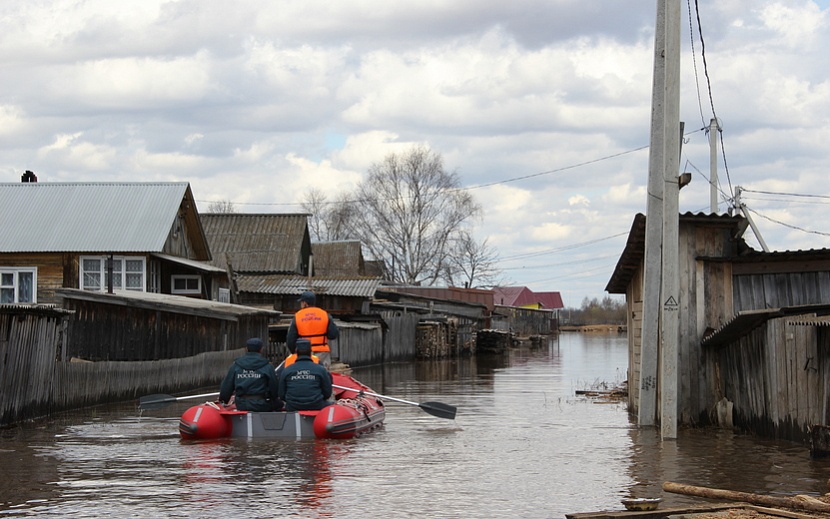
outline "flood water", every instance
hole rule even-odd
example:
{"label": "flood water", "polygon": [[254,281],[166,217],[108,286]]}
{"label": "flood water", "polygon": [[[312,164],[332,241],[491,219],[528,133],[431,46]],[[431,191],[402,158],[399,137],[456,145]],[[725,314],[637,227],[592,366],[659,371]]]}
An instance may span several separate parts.
{"label": "flood water", "polygon": [[706,503],[698,498],[661,492],[663,481],[775,495],[824,494],[830,474],[830,460],[811,460],[806,445],[765,440],[731,431],[679,428],[677,440],[661,441],[657,428],[638,428],[627,413],[626,404],[576,395],[577,390],[611,387],[626,380],[627,363],[625,336],[599,336],[565,333],[542,349],[518,349],[503,357],[421,362],[355,370],[353,375],[381,394],[416,402],[438,401],[459,407],[457,418],[452,421],[431,416],[415,406],[388,401],[385,427],[356,440],[237,440],[188,442],[178,439],[178,416],[196,401],[186,401],[139,415],[134,402],[77,411],[49,420],[0,430],[0,517],[185,517],[210,518],[299,517],[308,518],[561,518],[567,513],[623,509],[620,500],[629,497],[663,497],[662,507]]}

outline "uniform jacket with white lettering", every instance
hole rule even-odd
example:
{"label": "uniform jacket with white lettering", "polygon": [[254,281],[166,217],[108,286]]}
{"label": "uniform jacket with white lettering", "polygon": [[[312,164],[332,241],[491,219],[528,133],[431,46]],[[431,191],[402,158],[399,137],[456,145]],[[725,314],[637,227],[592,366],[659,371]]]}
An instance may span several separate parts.
{"label": "uniform jacket with white lettering", "polygon": [[332,395],[332,381],[331,376],[325,367],[312,361],[308,355],[300,355],[294,363],[284,368],[280,376],[278,396],[285,401],[286,409],[290,411],[303,410],[314,410],[321,409],[327,405],[326,400]]}
{"label": "uniform jacket with white lettering", "polygon": [[243,356],[237,358],[229,370],[220,387],[220,401],[227,402],[232,394],[240,395],[263,395],[263,399],[276,400],[278,391],[278,381],[273,367],[268,360],[258,352],[248,352]]}

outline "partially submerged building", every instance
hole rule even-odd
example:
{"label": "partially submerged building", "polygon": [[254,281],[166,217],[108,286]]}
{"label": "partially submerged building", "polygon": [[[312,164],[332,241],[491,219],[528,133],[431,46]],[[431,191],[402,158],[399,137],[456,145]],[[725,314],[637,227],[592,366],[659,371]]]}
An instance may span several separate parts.
{"label": "partially submerged building", "polygon": [[[679,314],[677,419],[683,425],[733,425],[768,436],[803,441],[811,425],[827,423],[830,416],[830,337],[826,331],[830,320],[830,250],[762,252],[750,248],[742,237],[749,223],[741,216],[685,213],[679,216],[679,255],[680,291],[677,303]],[[629,411],[638,414],[641,388],[655,382],[641,375],[642,329],[645,236],[645,215],[637,214],[634,219],[625,248],[606,287],[608,293],[625,294],[628,312],[629,370]]]}

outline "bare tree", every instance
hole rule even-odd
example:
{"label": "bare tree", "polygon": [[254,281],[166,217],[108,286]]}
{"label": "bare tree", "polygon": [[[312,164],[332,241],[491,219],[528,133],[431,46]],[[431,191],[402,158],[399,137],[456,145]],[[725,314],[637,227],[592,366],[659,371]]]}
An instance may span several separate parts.
{"label": "bare tree", "polygon": [[235,213],[236,209],[232,201],[228,200],[222,200],[220,201],[214,201],[209,204],[208,209],[208,213]]}
{"label": "bare tree", "polygon": [[344,240],[350,238],[348,222],[355,209],[354,204],[349,201],[347,193],[339,196],[331,202],[322,191],[312,187],[304,196],[301,206],[303,210],[310,214],[309,223],[309,232],[313,241],[327,241]]}
{"label": "bare tree", "polygon": [[308,221],[308,225],[311,241],[328,241],[327,233],[325,229],[325,222],[322,215],[327,201],[324,193],[316,188],[311,188],[305,194],[301,203],[301,206],[305,212],[310,214]]}
{"label": "bare tree", "polygon": [[462,286],[470,288],[480,288],[498,286],[502,284],[502,271],[496,267],[499,258],[496,252],[490,247],[486,238],[479,243],[466,231],[460,231],[452,241],[445,269],[444,280],[451,286]]}
{"label": "bare tree", "polygon": [[348,219],[350,231],[358,237],[374,257],[383,260],[393,281],[414,284],[433,284],[445,274],[453,238],[460,232],[464,223],[479,214],[481,210],[469,193],[460,189],[460,182],[456,173],[445,171],[442,156],[420,145],[406,152],[388,155],[380,162],[370,166],[367,177],[359,184],[353,197],[353,210]]}

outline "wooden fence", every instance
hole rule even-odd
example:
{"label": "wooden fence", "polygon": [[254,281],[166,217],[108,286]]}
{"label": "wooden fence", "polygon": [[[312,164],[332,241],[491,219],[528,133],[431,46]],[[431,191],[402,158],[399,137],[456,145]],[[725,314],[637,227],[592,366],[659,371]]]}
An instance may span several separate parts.
{"label": "wooden fence", "polygon": [[[85,361],[71,362],[63,360],[72,349],[68,342],[72,336],[72,325],[77,315],[74,311],[59,308],[0,305],[0,427],[19,421],[46,416],[56,412],[110,402],[129,400],[150,393],[183,391],[208,385],[218,385],[233,360],[244,352],[244,348],[232,347],[224,351],[207,351],[180,358],[121,361],[109,360],[95,362]],[[209,331],[219,320],[229,335],[243,337],[254,336],[267,337],[267,332],[260,335],[249,331],[249,322],[237,327],[237,322],[226,319],[201,316],[202,328]],[[267,327],[266,320],[261,320],[256,327]]]}
{"label": "wooden fence", "polygon": [[781,317],[769,320],[733,343],[718,348],[713,352],[716,378],[719,382],[718,395],[733,403],[734,425],[763,436],[803,442],[808,441],[808,426],[815,424],[827,424],[830,413],[828,399],[830,395],[830,326],[824,325],[797,324],[798,317]]}

